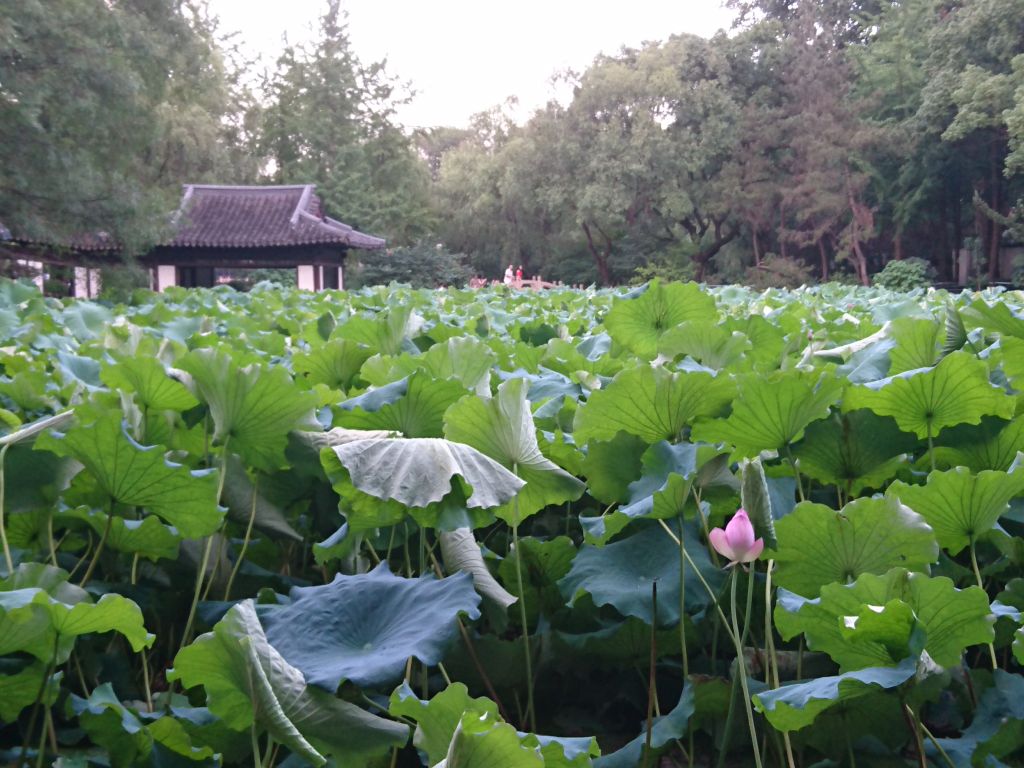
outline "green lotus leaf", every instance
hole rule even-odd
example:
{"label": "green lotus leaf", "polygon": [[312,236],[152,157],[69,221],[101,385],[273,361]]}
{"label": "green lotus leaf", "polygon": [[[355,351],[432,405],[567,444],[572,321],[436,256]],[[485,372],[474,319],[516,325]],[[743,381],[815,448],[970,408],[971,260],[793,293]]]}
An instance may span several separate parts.
{"label": "green lotus leaf", "polygon": [[[581,592],[589,593],[596,606],[611,605],[623,616],[634,616],[656,626],[669,626],[680,620],[680,556],[678,544],[657,524],[649,524],[633,535],[601,547],[585,545],[580,548],[568,574],[558,582],[564,599],[572,603]],[[712,565],[706,549],[702,544],[695,525],[682,525],[686,550],[706,581],[717,592],[724,580],[724,573]],[[686,612],[692,615],[698,614],[709,605],[709,596],[687,562],[686,566],[685,595]],[[652,586],[658,584],[657,619],[655,623],[652,607]],[[678,519],[667,524],[678,538],[681,530]]]}
{"label": "green lotus leaf", "polygon": [[442,691],[436,694],[427,702],[418,698],[404,681],[390,696],[389,714],[410,719],[417,723],[412,743],[427,755],[427,764],[432,766],[444,759],[456,730],[464,714],[487,714],[497,718],[498,712],[496,704],[487,698],[471,698],[465,684],[457,682],[450,684]]}
{"label": "green lotus leaf", "polygon": [[745,351],[751,348],[751,344],[745,335],[736,331],[729,331],[716,322],[705,320],[685,322],[665,332],[659,339],[657,349],[659,354],[673,359],[682,355],[689,356],[704,366],[716,370],[729,369],[735,371],[739,362],[743,359]]}
{"label": "green lotus leaf", "polygon": [[798,504],[790,514],[775,523],[779,546],[775,554],[776,568],[774,579],[779,586],[807,597],[816,597],[824,584],[853,582],[863,573],[883,574],[896,567],[920,571],[938,559],[939,550],[934,533],[923,517],[891,498],[862,498],[849,502],[840,512],[818,503],[806,502]]}
{"label": "green lotus leaf", "polygon": [[[544,541],[531,537],[519,537],[519,557],[522,568],[523,591],[525,595],[528,624],[533,627],[541,613],[549,618],[566,605],[557,584],[569,571],[577,550],[571,539],[565,535]],[[498,570],[499,577],[508,590],[518,597],[519,593],[516,560],[514,553],[501,561]],[[512,618],[518,622],[518,614]]]}
{"label": "green lotus leaf", "polygon": [[811,724],[819,714],[833,706],[868,694],[875,690],[896,688],[911,679],[916,674],[917,660],[912,657],[893,667],[867,668],[834,676],[820,677],[810,681],[790,684],[776,689],[755,694],[752,698],[755,706],[777,730],[786,731],[799,730]]}
{"label": "green lotus leaf", "polygon": [[1001,351],[1000,364],[1004,374],[1007,378],[1019,392],[1024,390],[1024,339],[1014,338],[1005,338],[1000,340],[999,347]]}
{"label": "green lotus leaf", "polygon": [[778,450],[799,440],[808,425],[829,415],[831,406],[838,400],[842,387],[840,380],[793,369],[767,375],[751,374],[738,376],[738,394],[728,418],[705,422],[697,425],[693,430],[692,439],[712,443],[724,442],[735,447],[737,456],[754,457],[764,450]]}
{"label": "green lotus leaf", "polygon": [[470,574],[477,592],[504,610],[517,601],[516,597],[508,592],[499,584],[485,564],[479,544],[470,528],[460,528],[454,531],[443,531],[438,534],[443,562],[448,573],[462,571]]}
{"label": "green lotus leaf", "polygon": [[640,438],[626,432],[619,432],[609,440],[591,440],[587,446],[587,451],[581,466],[582,473],[587,478],[588,494],[605,504],[626,502],[629,497],[629,486],[641,473],[641,459],[648,444]]}
{"label": "green lotus leaf", "polygon": [[214,426],[213,440],[223,443],[227,440],[232,451],[238,454],[252,467],[268,472],[287,467],[284,452],[289,431],[306,429],[315,430],[322,429],[314,417],[316,398],[313,393],[296,388],[287,370],[281,366],[262,367],[255,365],[239,367],[228,352],[211,349],[198,349],[178,361],[179,367],[190,374],[196,393],[209,407]]}
{"label": "green lotus leaf", "polygon": [[141,446],[125,430],[119,412],[108,411],[91,424],[77,424],[62,435],[44,435],[37,442],[37,446],[79,461],[112,502],[144,508],[175,527],[184,538],[198,538],[214,532],[220,526],[224,512],[217,504],[217,475],[213,470],[193,471],[166,460],[160,446]]}
{"label": "green lotus leaf", "polygon": [[204,687],[210,711],[234,730],[247,730],[255,723],[267,730],[274,739],[314,765],[326,765],[325,755],[334,756],[341,765],[363,766],[365,757],[386,753],[390,748],[403,746],[409,737],[407,726],[377,717],[314,686],[308,686],[301,672],[286,662],[279,652],[268,642],[251,599],[233,606],[214,628],[178,653],[167,675],[169,681],[180,680],[185,688]]}
{"label": "green lotus leaf", "polygon": [[694,283],[664,283],[655,280],[623,298],[617,298],[604,320],[605,326],[613,339],[644,359],[651,359],[657,354],[659,341],[666,331],[686,321],[706,321],[717,317],[717,309],[714,299]]}
{"label": "green lotus leaf", "polygon": [[773,512],[772,495],[760,459],[756,458],[741,464],[741,506],[747,513],[755,529],[755,536],[764,539],[765,545],[768,549],[776,549],[778,544],[774,524],[777,515]]}
{"label": "green lotus leaf", "polygon": [[490,370],[496,362],[497,355],[482,342],[471,336],[450,338],[442,343],[434,344],[419,359],[421,366],[435,379],[451,380],[458,381],[463,387],[474,391],[481,396],[489,394]]}
{"label": "green lotus leaf", "polygon": [[496,511],[498,517],[512,524],[517,524],[545,507],[578,499],[586,488],[583,483],[543,456],[539,447],[529,402],[526,397],[529,384],[525,378],[514,378],[503,383],[494,398],[483,399],[473,395],[467,396],[451,407],[445,415],[445,434],[448,439],[468,444],[502,465],[524,481],[525,485],[514,498]]}
{"label": "green lotus leaf", "polygon": [[993,638],[992,615],[987,595],[977,586],[958,590],[949,578],[931,577],[897,568],[884,575],[863,574],[853,584],[833,584],[822,586],[820,598],[808,599],[782,590],[775,611],[775,626],[786,641],[803,632],[809,649],[827,653],[838,663],[843,671],[886,663],[888,651],[877,643],[852,643],[848,634],[843,631],[843,617],[859,615],[868,606],[884,606],[895,600],[903,601],[911,610],[925,631],[925,649],[937,664],[951,669],[960,663],[962,653],[967,647],[991,642]]}
{"label": "green lotus leaf", "polygon": [[42,701],[47,706],[52,706],[60,693],[60,682],[63,677],[63,671],[51,675],[43,684],[49,665],[36,659],[15,674],[0,674],[0,723],[14,723],[24,708],[31,706],[39,699],[42,691]]}
{"label": "green lotus leaf", "polygon": [[811,424],[805,432],[804,439],[792,449],[802,473],[820,482],[834,485],[852,497],[869,488],[881,488],[905,463],[907,454],[917,446],[918,440],[910,434],[900,431],[892,418],[879,416],[867,409],[841,414],[831,414],[828,418]]}
{"label": "green lotus leaf", "polygon": [[182,724],[171,715],[164,715],[145,722],[139,714],[126,707],[117,697],[110,683],[104,683],[94,689],[87,699],[72,695],[69,708],[78,716],[82,728],[95,743],[105,748],[110,755],[112,768],[125,768],[146,763],[160,764],[159,758],[151,755],[159,744],[175,755],[195,761],[205,761],[213,756],[214,750],[207,746],[195,746]]}
{"label": "green lotus leaf", "polygon": [[309,351],[294,354],[292,358],[293,366],[296,373],[304,376],[311,384],[324,384],[332,389],[346,392],[358,384],[362,366],[372,354],[371,350],[347,339],[334,339],[315,347]]}
{"label": "green lotus leaf", "polygon": [[662,440],[677,441],[684,428],[704,419],[718,415],[735,397],[735,388],[729,378],[704,372],[671,373],[665,369],[643,365],[620,372],[606,388],[592,393],[584,406],[577,411],[574,429],[574,439],[581,446],[592,440],[610,440],[620,431],[637,436],[649,444]]}
{"label": "green lotus leaf", "polygon": [[112,366],[105,367],[100,374],[102,381],[112,389],[135,393],[139,404],[142,408],[155,411],[171,410],[176,411],[185,411],[198,405],[198,401],[183,384],[171,378],[163,365],[158,359],[151,357],[132,357],[123,360]]}
{"label": "green lotus leaf", "polygon": [[56,353],[56,369],[61,375],[66,390],[77,391],[81,389],[94,390],[101,388],[102,384],[100,377],[101,363],[95,359],[62,351]]}
{"label": "green lotus leaf", "polygon": [[998,301],[990,305],[983,299],[979,298],[960,311],[968,327],[980,327],[990,332],[995,332],[1004,337],[1015,337],[1019,339],[1024,339],[1024,318],[1013,312],[1006,302]]}
{"label": "green lotus leaf", "polygon": [[338,574],[328,585],[295,588],[290,592],[291,604],[267,609],[260,615],[267,639],[288,663],[298,668],[308,682],[334,692],[344,679],[362,686],[376,686],[392,683],[402,676],[408,658],[413,656],[431,666],[442,659],[446,648],[456,636],[456,618],[461,613],[477,619],[480,596],[476,594],[470,574],[460,573],[438,581],[432,577],[404,578],[393,575],[383,564],[368,573],[349,576]]}
{"label": "green lotus leaf", "polygon": [[962,425],[943,430],[934,449],[936,463],[951,467],[964,466],[976,473],[988,470],[1008,471],[1019,453],[1024,451],[1024,416],[1019,416],[1010,422],[989,417],[984,418],[979,425]]}
{"label": "green lotus leaf", "polygon": [[[153,515],[139,520],[132,520],[115,515],[109,518],[110,527],[107,533],[105,546],[115,551],[137,554],[152,560],[177,558],[182,537],[174,528],[166,525]],[[108,515],[100,511],[82,506],[59,511],[53,515],[55,523],[66,523],[70,521],[79,521],[87,524],[97,536],[102,536],[108,525]]]}
{"label": "green lotus leaf", "polygon": [[396,355],[404,350],[412,352],[417,350],[410,340],[416,334],[422,319],[415,314],[411,304],[389,306],[387,310],[375,316],[363,315],[354,315],[338,326],[333,333],[336,338],[347,339],[362,345],[376,353],[384,355]]}
{"label": "green lotus leaf", "polygon": [[494,768],[498,766],[505,768],[544,768],[545,762],[539,750],[524,745],[519,735],[512,726],[501,722],[496,715],[470,712],[463,715],[456,728],[444,759],[434,768]]}
{"label": "green lotus leaf", "polygon": [[[601,667],[614,668],[633,667],[644,668],[650,661],[652,627],[640,619],[631,616],[598,630],[575,634],[564,632],[556,632],[553,637],[556,647],[561,651],[559,655],[577,662],[582,659]],[[680,633],[677,627],[655,631],[656,651],[659,658],[668,655],[680,656]]]}
{"label": "green lotus leaf", "polygon": [[[466,502],[470,507],[487,508],[497,507],[513,498],[526,483],[496,461],[471,446],[457,442],[435,438],[373,438],[350,442],[324,449],[321,456],[334,457],[347,474],[347,482],[361,492],[381,500],[391,500],[407,507],[424,507],[440,501],[451,492],[453,479],[459,476],[471,492]],[[324,464],[330,474],[335,469]]]}
{"label": "green lotus leaf", "polygon": [[545,768],[591,768],[594,758],[601,754],[596,738],[592,737],[558,737],[519,732],[521,743],[525,746],[539,751],[543,759]]}
{"label": "green lotus leaf", "polygon": [[958,467],[952,470],[931,472],[924,486],[912,486],[900,481],[894,482],[887,491],[887,496],[896,498],[922,516],[933,529],[940,545],[954,556],[975,539],[993,528],[1000,516],[1008,510],[1010,500],[1024,492],[1024,471],[1007,472],[987,470],[975,475],[965,467]]}
{"label": "green lotus leaf", "polygon": [[[1024,736],[1024,677],[998,669],[993,672],[993,685],[982,693],[970,725],[963,730],[959,738],[940,738],[936,741],[956,766],[999,766],[1001,759],[1012,759],[1019,755]],[[934,762],[941,759],[932,744],[928,744],[925,749]]]}
{"label": "green lotus leaf", "polygon": [[920,318],[900,318],[892,321],[889,333],[896,343],[894,348],[889,352],[890,366],[888,372],[890,376],[909,371],[934,366],[941,353],[941,342],[944,332],[943,325],[936,321]]}
{"label": "green lotus leaf", "polygon": [[639,518],[668,519],[682,515],[689,500],[692,485],[699,472],[697,467],[699,446],[689,443],[672,444],[661,440],[647,449],[641,456],[642,476],[628,486],[625,503],[609,513],[596,517],[579,516],[579,521],[588,543],[602,544],[625,528],[631,520]]}
{"label": "green lotus leaf", "polygon": [[77,636],[115,631],[122,635],[136,652],[152,645],[156,637],[145,630],[141,609],[132,601],[118,594],[105,594],[95,603],[85,590],[67,583],[68,574],[61,569],[37,563],[27,563],[18,566],[12,575],[0,581],[0,656],[19,651],[31,654],[41,661],[61,663],[67,660]]}
{"label": "green lotus leaf", "polygon": [[[688,684],[684,687],[676,706],[662,717],[655,719],[651,731],[651,745],[653,754],[657,755],[660,750],[686,735],[689,722],[695,711],[694,687]],[[647,739],[646,728],[643,724],[640,735],[618,750],[593,761],[594,768],[634,768],[642,763]]]}
{"label": "green lotus leaf", "polygon": [[[253,483],[241,461],[231,454],[227,461],[226,475],[222,493],[222,500],[227,509],[229,519],[246,525],[252,517],[254,527],[275,538],[303,541],[302,536],[292,527],[281,508],[266,498]],[[269,485],[268,481],[264,480],[263,485]],[[300,434],[318,434],[316,433],[296,433]]]}
{"label": "green lotus leaf", "polygon": [[880,415],[893,417],[901,430],[914,433],[920,438],[934,437],[944,428],[964,423],[978,424],[983,416],[993,415],[1008,419],[1014,415],[1015,399],[989,382],[988,369],[984,362],[966,352],[958,351],[946,356],[933,368],[908,372],[863,386],[852,387],[844,394],[843,411],[867,408]]}
{"label": "green lotus leaf", "polygon": [[434,379],[424,372],[416,372],[404,380],[404,387],[401,382],[385,388],[390,393],[386,401],[370,397],[383,391],[378,390],[342,403],[335,422],[343,428],[362,430],[384,430],[396,432],[408,438],[444,437],[444,412],[467,393],[458,381]]}

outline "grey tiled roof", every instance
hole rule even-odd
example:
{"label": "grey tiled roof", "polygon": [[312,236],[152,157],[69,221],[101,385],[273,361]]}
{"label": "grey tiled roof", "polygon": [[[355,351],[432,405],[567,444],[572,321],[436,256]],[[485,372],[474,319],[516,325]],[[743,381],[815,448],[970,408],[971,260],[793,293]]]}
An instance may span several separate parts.
{"label": "grey tiled roof", "polygon": [[320,201],[312,184],[279,186],[242,186],[186,185],[180,208],[174,218],[174,236],[163,245],[174,247],[256,247],[325,244],[337,244],[364,249],[381,249],[386,244],[383,239],[362,233],[343,223],[323,215]]}

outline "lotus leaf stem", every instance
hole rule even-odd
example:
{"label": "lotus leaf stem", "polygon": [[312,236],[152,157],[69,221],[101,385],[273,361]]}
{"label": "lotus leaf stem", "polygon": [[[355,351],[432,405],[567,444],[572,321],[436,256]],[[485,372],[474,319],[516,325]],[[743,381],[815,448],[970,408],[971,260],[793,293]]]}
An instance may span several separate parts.
{"label": "lotus leaf stem", "polygon": [[[976,545],[975,538],[972,536],[970,540],[970,544],[969,548],[972,567],[979,589],[985,591],[976,555]],[[989,641],[988,648],[991,662],[993,670],[998,669],[998,663],[993,643]]]}
{"label": "lotus leaf stem", "polygon": [[[739,675],[742,690],[756,768],[761,768],[761,761],[756,728],[754,720],[751,700],[747,678],[745,658],[736,612],[736,588],[739,570],[735,570],[731,587],[731,614],[733,633],[736,640],[737,664],[737,671]],[[753,568],[751,568],[751,581],[753,578]]]}
{"label": "lotus leaf stem", "polygon": [[679,576],[680,598],[679,604],[680,616],[679,624],[680,630],[680,645],[684,683],[689,679],[689,667],[688,652],[686,642],[686,629],[685,624],[686,610],[685,589],[686,585],[685,562],[685,535],[682,516],[680,514],[680,533],[678,538],[679,556]]}
{"label": "lotus leaf stem", "polygon": [[13,560],[6,535],[4,514],[5,502],[5,461],[8,448],[10,444],[5,444],[0,450],[0,543],[2,543],[3,552],[8,574],[12,574],[14,570]]}
{"label": "lotus leaf stem", "polygon": [[80,587],[84,587],[94,572],[98,564],[100,556],[104,550],[105,544],[112,527],[112,522],[114,515],[114,503],[112,499],[103,532],[87,568],[79,584]]}
{"label": "lotus leaf stem", "polygon": [[252,499],[250,507],[250,514],[241,549],[236,559],[225,588],[223,600],[229,602],[231,591],[234,581],[244,559],[250,542],[255,520],[258,495],[258,490],[259,474],[254,477],[252,489]]}
{"label": "lotus leaf stem", "polygon": [[923,722],[919,720],[918,723],[922,731],[928,738],[936,749],[947,765],[951,768],[957,768],[955,763]]}

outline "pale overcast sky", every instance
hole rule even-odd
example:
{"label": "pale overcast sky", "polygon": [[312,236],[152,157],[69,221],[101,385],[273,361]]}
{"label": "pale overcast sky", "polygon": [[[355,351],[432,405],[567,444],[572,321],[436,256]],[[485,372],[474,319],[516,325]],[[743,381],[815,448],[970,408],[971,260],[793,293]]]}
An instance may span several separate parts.
{"label": "pale overcast sky", "polygon": [[[635,46],[646,40],[661,40],[683,31],[708,37],[731,24],[732,12],[722,8],[720,0],[526,0],[502,4],[477,0],[343,0],[352,47],[363,63],[387,59],[389,73],[411,83],[417,98],[398,114],[406,126],[467,125],[469,117],[516,95],[520,101],[519,118],[524,118],[550,98],[560,96],[550,83],[553,73],[568,68],[582,70],[599,53],[615,53],[622,45]],[[310,40],[325,0],[211,0],[211,8],[220,18],[222,32],[238,31],[249,52],[260,53],[271,66],[286,34],[291,41]]]}

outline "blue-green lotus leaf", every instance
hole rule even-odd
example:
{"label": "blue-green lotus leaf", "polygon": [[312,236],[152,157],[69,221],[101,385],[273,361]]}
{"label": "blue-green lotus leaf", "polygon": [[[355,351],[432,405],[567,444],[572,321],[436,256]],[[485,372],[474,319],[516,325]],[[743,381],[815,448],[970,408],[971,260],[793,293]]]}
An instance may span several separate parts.
{"label": "blue-green lotus leaf", "polygon": [[[654,618],[652,608],[652,583],[658,583],[657,624],[662,626],[678,623],[680,616],[680,555],[678,545],[659,524],[648,524],[644,529],[626,538],[602,547],[583,545],[574,560],[570,571],[559,583],[563,596],[571,602],[579,592],[588,592],[596,605],[611,605],[624,616],[635,616],[652,625]],[[701,542],[695,525],[683,525],[686,550],[712,588],[717,591],[723,580],[723,573],[712,565],[705,548]],[[687,563],[685,592],[687,613],[697,614],[709,604],[708,594]],[[667,524],[678,537],[680,529],[679,520]]]}
{"label": "blue-green lotus leaf", "polygon": [[[692,685],[685,685],[677,705],[669,712],[654,721],[651,731],[651,750],[657,750],[684,736],[688,729],[689,721],[695,710],[694,689]],[[646,744],[646,731],[642,733],[617,751],[596,759],[593,764],[595,768],[631,768],[640,764]]]}
{"label": "blue-green lotus leaf", "polygon": [[910,657],[893,667],[873,667],[834,676],[821,677],[805,682],[790,684],[777,689],[762,692],[753,696],[754,705],[776,729],[785,731],[801,729],[811,724],[821,712],[838,703],[864,695],[880,687],[886,689],[897,687],[913,677],[917,668],[917,658]]}
{"label": "blue-green lotus leaf", "polygon": [[[982,694],[971,724],[963,730],[960,738],[941,738],[936,741],[956,765],[1000,765],[985,758],[1010,756],[1010,752],[1019,755],[1021,739],[1024,734],[1024,677],[995,669],[993,676],[994,685]],[[933,756],[938,751],[929,743],[925,749]]]}
{"label": "blue-green lotus leaf", "polygon": [[334,691],[344,679],[369,687],[385,685],[401,678],[407,659],[413,655],[429,666],[440,661],[457,631],[455,619],[461,613],[477,619],[480,599],[469,574],[461,573],[439,580],[429,577],[409,579],[394,575],[383,564],[369,573],[349,576],[338,574],[330,584],[313,587],[301,587],[291,590],[291,605],[264,609],[260,616],[268,640],[282,655],[287,662],[300,670],[308,682]]}

